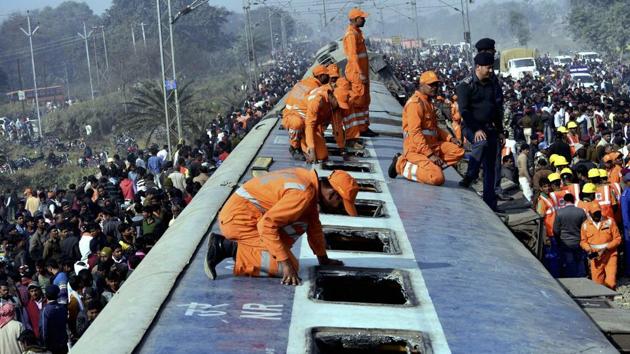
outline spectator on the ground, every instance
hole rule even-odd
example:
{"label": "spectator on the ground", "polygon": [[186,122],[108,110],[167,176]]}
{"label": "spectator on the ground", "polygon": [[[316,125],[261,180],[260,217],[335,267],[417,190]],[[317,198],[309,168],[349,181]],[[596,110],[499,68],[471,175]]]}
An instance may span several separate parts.
{"label": "spectator on the ground", "polygon": [[15,319],[15,308],[13,304],[7,302],[0,306],[0,353],[5,354],[20,354],[22,353],[18,338],[23,329],[23,325]]}

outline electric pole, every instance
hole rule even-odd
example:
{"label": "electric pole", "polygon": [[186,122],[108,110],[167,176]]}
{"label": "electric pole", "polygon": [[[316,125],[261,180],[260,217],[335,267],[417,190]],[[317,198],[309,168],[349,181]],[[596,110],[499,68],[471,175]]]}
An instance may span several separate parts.
{"label": "electric pole", "polygon": [[[19,57],[17,60],[17,67],[19,82],[20,83],[19,90],[22,91],[23,91],[23,82],[21,70],[21,63]],[[23,100],[21,100],[22,111],[22,115],[25,116],[26,116],[25,109],[25,99]]]}
{"label": "electric pole", "polygon": [[83,27],[84,29],[83,34],[79,33],[76,34],[80,35],[78,36],[84,40],[85,44],[86,53],[88,70],[90,85],[91,95],[91,99],[94,100],[94,91],[92,78],[91,71],[91,67],[89,51],[88,40],[92,33],[92,31],[91,30],[88,34],[86,27],[85,22],[83,23]]}
{"label": "electric pole", "polygon": [[161,86],[163,93],[164,108],[166,125],[166,129],[167,141],[169,157],[172,156],[172,150],[170,128],[169,110],[168,103],[168,94],[166,86],[164,55],[163,47],[162,26],[160,4],[160,0],[156,0],[157,15],[158,27],[159,45],[160,49],[161,71],[162,81]]}
{"label": "electric pole", "polygon": [[173,33],[173,18],[171,10],[171,4],[170,0],[167,0],[168,11],[169,25],[170,46],[171,54],[171,62],[173,85],[173,89],[175,101],[176,115],[177,125],[178,141],[181,141],[182,137],[182,130],[180,116],[180,107],[178,95],[178,87],[176,75],[175,58],[174,44]]}
{"label": "electric pole", "polygon": [[104,29],[104,26],[100,26],[102,35],[104,51],[105,54],[106,70],[109,70],[109,67],[108,54],[106,41]]}
{"label": "electric pole", "polygon": [[251,22],[250,9],[251,5],[249,0],[244,0],[245,5],[244,7],[246,14],[246,18],[247,22],[246,27],[249,33],[250,47],[252,52],[253,68],[254,82],[256,89],[258,86],[257,60],[254,43],[253,32],[251,26]]}
{"label": "electric pole", "polygon": [[132,43],[134,51],[134,54],[137,54],[137,51],[135,37],[134,26],[132,23],[131,27],[131,31]]}
{"label": "electric pole", "polygon": [[31,29],[30,14],[27,10],[27,18],[28,32],[24,30],[24,29],[20,27],[21,30],[28,36],[30,49],[33,77],[36,110],[38,121],[38,131],[40,139],[43,137],[43,133],[42,129],[40,109],[39,104],[37,83],[35,66],[33,48],[32,40],[32,36],[36,33],[40,26],[36,26],[33,30]]}
{"label": "electric pole", "polygon": [[270,32],[271,50],[271,57],[273,60],[275,52],[274,43],[274,38],[272,22],[272,12],[270,7],[267,7],[268,13],[269,28]]}
{"label": "electric pole", "polygon": [[286,51],[287,47],[287,44],[286,39],[287,41],[285,21],[283,13],[280,13],[281,25],[281,38],[283,51]]}
{"label": "electric pole", "polygon": [[93,40],[94,56],[95,56],[94,61],[95,61],[97,85],[98,86],[100,87],[100,73],[99,69],[97,53],[96,42],[96,36],[93,36]]}
{"label": "electric pole", "polygon": [[146,38],[145,31],[144,27],[145,25],[142,21],[140,24],[142,32],[143,44],[145,51],[146,49]]}
{"label": "electric pole", "polygon": [[420,52],[420,45],[419,26],[418,18],[417,5],[417,0],[411,0],[413,7],[415,18],[416,39],[417,43],[416,52],[416,56],[419,60],[420,56],[419,54]]}

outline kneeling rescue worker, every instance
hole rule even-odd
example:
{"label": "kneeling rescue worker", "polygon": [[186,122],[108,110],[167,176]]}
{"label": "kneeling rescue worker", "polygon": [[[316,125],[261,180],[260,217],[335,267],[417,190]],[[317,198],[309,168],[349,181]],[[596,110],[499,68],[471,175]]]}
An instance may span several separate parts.
{"label": "kneeling rescue worker", "polygon": [[284,285],[299,285],[300,281],[298,275],[299,263],[290,249],[305,231],[310,247],[318,259],[320,265],[344,265],[341,261],[327,258],[325,241],[319,217],[318,205],[322,210],[329,211],[340,210],[342,205],[348,215],[357,216],[355,201],[359,189],[355,180],[345,171],[335,170],[327,177],[318,177],[317,171],[300,168],[294,168],[272,172],[249,180],[230,197],[219,214],[220,229],[223,235],[210,234],[205,266],[206,274],[212,279],[216,279],[216,267],[224,258],[235,257],[234,276],[258,276],[281,277]]}
{"label": "kneeling rescue worker", "polygon": [[432,185],[442,185],[444,181],[443,169],[456,164],[464,155],[464,150],[460,141],[438,126],[437,118],[434,107],[431,101],[437,94],[441,81],[434,71],[425,71],[420,77],[420,87],[405,105],[402,117],[402,125],[404,137],[403,146],[403,154],[396,154],[393,159],[388,171],[389,177],[394,178],[399,174],[410,180]]}

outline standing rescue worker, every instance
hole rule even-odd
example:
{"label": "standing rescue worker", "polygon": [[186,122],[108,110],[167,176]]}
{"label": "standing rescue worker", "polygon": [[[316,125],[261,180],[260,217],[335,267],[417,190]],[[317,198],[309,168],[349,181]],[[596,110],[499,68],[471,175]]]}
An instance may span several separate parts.
{"label": "standing rescue worker", "polygon": [[581,240],[580,245],[588,254],[592,280],[596,283],[606,286],[614,290],[616,286],[617,261],[618,257],[617,248],[621,243],[621,236],[616,224],[612,218],[604,216],[598,203],[589,203],[588,208],[590,217],[586,219],[582,225],[581,232]]}
{"label": "standing rescue worker", "polygon": [[464,136],[473,145],[466,174],[461,182],[460,186],[468,188],[474,180],[478,178],[480,168],[483,164],[484,175],[483,186],[483,199],[492,210],[496,210],[497,199],[496,190],[496,166],[498,158],[498,152],[499,132],[503,132],[503,124],[502,107],[498,102],[497,95],[492,77],[493,71],[494,55],[487,52],[481,52],[475,56],[475,69],[472,75],[460,83],[457,87],[458,104],[464,123]]}
{"label": "standing rescue worker", "polygon": [[354,111],[352,121],[346,124],[346,134],[349,139],[356,139],[360,136],[371,137],[377,136],[378,134],[369,129],[369,114],[370,96],[369,73],[369,60],[364,38],[361,29],[365,24],[368,14],[358,8],[354,8],[349,11],[348,16],[350,23],[343,38],[343,48],[347,61],[345,69],[345,76],[351,84],[352,90],[350,99],[350,103]]}
{"label": "standing rescue worker", "polygon": [[452,126],[453,132],[458,140],[462,142],[464,141],[462,133],[462,119],[457,102],[457,95],[453,95],[451,103],[451,112]]}
{"label": "standing rescue worker", "polygon": [[568,143],[570,147],[571,157],[575,156],[576,151],[576,147],[579,143],[579,139],[578,126],[576,122],[572,121],[571,121],[569,122],[568,122],[566,127],[568,130],[568,132],[566,136],[567,138],[567,143]]}
{"label": "standing rescue worker", "polygon": [[313,76],[307,77],[296,84],[287,94],[286,105],[283,111],[282,125],[288,130],[290,145],[289,150],[293,158],[297,160],[304,160],[305,158],[301,150],[301,145],[304,133],[306,113],[306,105],[308,97],[313,90],[323,85],[327,85],[330,79],[327,68],[322,65],[317,65],[312,70]]}
{"label": "standing rescue worker", "polygon": [[556,214],[556,210],[552,201],[550,197],[550,193],[552,192],[552,187],[550,181],[546,178],[542,178],[540,181],[541,190],[539,194],[537,203],[536,210],[539,215],[543,216],[544,220],[546,235],[547,239],[554,236],[553,227]]}
{"label": "standing rescue worker", "polygon": [[395,154],[388,170],[389,177],[394,178],[399,174],[410,180],[431,185],[442,185],[444,181],[443,169],[456,163],[464,156],[464,151],[461,147],[461,142],[446,131],[438,127],[437,118],[434,107],[431,101],[436,95],[441,82],[436,73],[432,71],[425,71],[420,77],[420,87],[408,101],[403,110],[402,119],[403,137],[403,154]]}
{"label": "standing rescue worker", "polygon": [[303,233],[306,232],[309,245],[318,259],[320,265],[342,265],[342,261],[332,260],[327,257],[325,241],[319,217],[318,205],[324,211],[336,211],[343,207],[348,215],[354,216],[358,215],[355,205],[356,196],[359,188],[355,180],[345,171],[335,170],[327,177],[318,177],[317,171],[298,168],[275,171],[249,180],[230,197],[219,214],[220,229],[224,236],[212,233],[209,238],[209,245],[205,265],[206,274],[212,279],[216,279],[216,267],[224,258],[235,257],[234,276],[259,276],[282,277],[282,285],[299,285],[300,281],[298,274],[299,264],[290,249]]}
{"label": "standing rescue worker", "polygon": [[580,248],[581,232],[581,228],[586,218],[586,214],[584,210],[575,206],[575,199],[572,193],[568,193],[563,196],[563,203],[564,207],[557,210],[553,226],[553,233],[558,246],[558,252],[561,260],[560,277],[582,277],[586,276],[584,251]]}

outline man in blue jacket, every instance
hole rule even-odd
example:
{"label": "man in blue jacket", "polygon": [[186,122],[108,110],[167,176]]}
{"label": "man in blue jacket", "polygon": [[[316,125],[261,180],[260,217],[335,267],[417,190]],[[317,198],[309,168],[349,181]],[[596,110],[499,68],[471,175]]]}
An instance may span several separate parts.
{"label": "man in blue jacket", "polygon": [[66,330],[67,324],[68,312],[66,306],[57,302],[60,291],[59,286],[51,284],[46,287],[46,297],[49,301],[43,308],[40,316],[39,331],[42,343],[54,354],[66,354],[68,351],[68,338]]}

